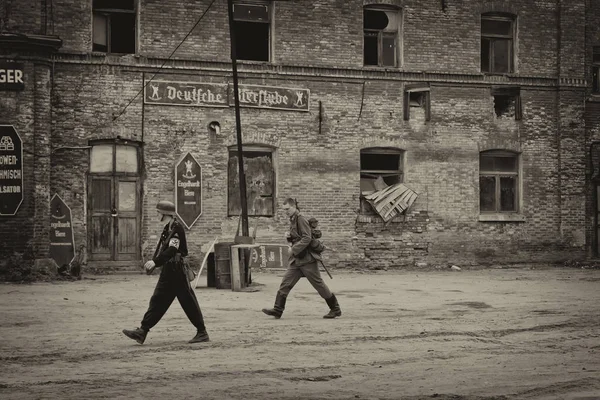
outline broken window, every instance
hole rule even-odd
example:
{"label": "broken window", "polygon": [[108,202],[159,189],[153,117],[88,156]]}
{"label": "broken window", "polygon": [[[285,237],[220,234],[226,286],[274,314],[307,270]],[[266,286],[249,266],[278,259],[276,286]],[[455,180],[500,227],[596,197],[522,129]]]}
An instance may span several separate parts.
{"label": "broken window", "polygon": [[406,85],[404,93],[404,101],[403,108],[404,120],[419,120],[429,121],[431,116],[430,109],[430,91],[429,86],[417,85]]}
{"label": "broken window", "polygon": [[494,213],[511,212],[518,212],[518,200],[519,174],[518,154],[510,151],[494,150],[490,151],[485,151],[480,153],[480,213],[492,212]]}
{"label": "broken window", "polygon": [[496,74],[509,73],[514,71],[514,16],[495,14],[483,14],[481,17],[481,72]]}
{"label": "broken window", "polygon": [[520,91],[520,87],[492,87],[491,93],[494,98],[494,108],[496,117],[501,118],[513,118],[516,120],[522,120],[522,111]]}
{"label": "broken window", "polygon": [[[274,216],[275,175],[273,161],[273,150],[267,147],[249,146],[244,146],[243,150],[244,168],[244,172],[246,179],[246,192],[248,215],[255,216]],[[237,146],[232,146],[229,151],[228,176],[228,216],[239,216],[241,213],[241,203],[239,183],[239,171]]]}
{"label": "broken window", "polygon": [[367,148],[360,151],[360,188],[361,194],[360,209],[361,213],[374,213],[373,209],[363,197],[388,186],[403,182],[403,150],[392,148]]}
{"label": "broken window", "polygon": [[398,35],[399,29],[399,11],[395,9],[379,7],[365,7],[363,12],[364,46],[364,65],[383,66],[397,66],[399,57],[398,45],[399,39]]}
{"label": "broken window", "polygon": [[257,3],[237,1],[233,6],[234,31],[236,46],[236,58],[241,60],[270,61],[270,25],[271,20],[270,13],[271,12],[269,4],[265,3]]}
{"label": "broken window", "polygon": [[592,75],[592,92],[596,94],[600,93],[600,46],[593,46]]}
{"label": "broken window", "polygon": [[136,50],[136,13],[135,0],[93,0],[93,51],[109,53],[114,53],[133,54]]}

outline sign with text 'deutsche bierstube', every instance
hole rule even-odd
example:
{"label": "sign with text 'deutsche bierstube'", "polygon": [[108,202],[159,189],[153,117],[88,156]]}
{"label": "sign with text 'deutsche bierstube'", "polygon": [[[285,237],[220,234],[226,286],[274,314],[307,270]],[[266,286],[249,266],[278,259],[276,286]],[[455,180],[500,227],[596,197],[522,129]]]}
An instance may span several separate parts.
{"label": "sign with text 'deutsche bierstube'", "polygon": [[175,197],[176,213],[188,229],[190,229],[202,213],[202,170],[200,165],[191,153],[187,152],[175,167]]}

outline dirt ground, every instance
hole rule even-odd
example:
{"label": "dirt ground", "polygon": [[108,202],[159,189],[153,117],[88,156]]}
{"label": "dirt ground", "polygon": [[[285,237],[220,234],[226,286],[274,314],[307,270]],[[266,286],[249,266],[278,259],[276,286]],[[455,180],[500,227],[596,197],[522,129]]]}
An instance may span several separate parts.
{"label": "dirt ground", "polygon": [[340,301],[344,316],[334,320],[323,320],[328,307],[305,279],[301,280],[290,296],[283,318],[278,321],[261,313],[261,308],[272,306],[282,272],[254,272],[255,292],[235,292],[206,287],[206,278],[196,290],[212,341],[192,346],[186,342],[196,333],[176,301],[142,346],[125,337],[120,330],[138,326],[158,277],[132,274],[86,276],[82,281],[24,285],[0,284],[0,399],[172,398],[177,399],[574,399],[583,400],[600,399],[600,270],[551,268],[522,268],[451,271],[357,272],[334,272],[334,280],[325,279]]}

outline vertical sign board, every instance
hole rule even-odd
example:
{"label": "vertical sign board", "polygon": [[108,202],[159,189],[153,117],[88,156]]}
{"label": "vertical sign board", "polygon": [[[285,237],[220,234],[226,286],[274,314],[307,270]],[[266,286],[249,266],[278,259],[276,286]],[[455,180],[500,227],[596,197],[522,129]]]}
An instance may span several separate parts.
{"label": "vertical sign board", "polygon": [[189,230],[202,213],[202,173],[200,165],[189,151],[175,166],[175,197],[176,213]]}
{"label": "vertical sign board", "polygon": [[23,147],[22,140],[13,125],[0,125],[0,216],[14,216],[23,201]]}
{"label": "vertical sign board", "polygon": [[74,258],[74,241],[72,223],[71,209],[67,206],[59,195],[55,193],[50,202],[51,215],[50,218],[50,257],[56,262],[58,266],[68,265]]}

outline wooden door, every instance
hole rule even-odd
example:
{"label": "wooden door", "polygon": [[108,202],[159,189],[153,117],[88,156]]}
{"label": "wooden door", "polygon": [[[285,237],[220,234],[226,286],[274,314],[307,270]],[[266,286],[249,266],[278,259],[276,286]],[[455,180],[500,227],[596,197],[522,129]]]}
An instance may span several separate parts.
{"label": "wooden door", "polygon": [[90,259],[94,261],[124,261],[137,260],[139,256],[139,201],[140,183],[138,177],[114,176],[92,176],[89,179],[88,195],[90,232],[89,237]]}

